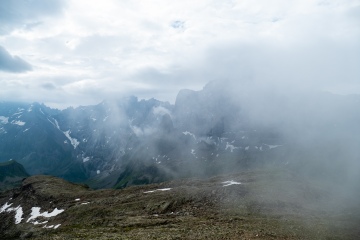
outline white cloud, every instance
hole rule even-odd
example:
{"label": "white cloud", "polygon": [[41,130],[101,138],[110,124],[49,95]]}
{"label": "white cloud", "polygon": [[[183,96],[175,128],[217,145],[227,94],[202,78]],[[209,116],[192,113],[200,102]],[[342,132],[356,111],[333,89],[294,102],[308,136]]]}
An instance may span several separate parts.
{"label": "white cloud", "polygon": [[69,0],[65,4],[57,5],[58,11],[52,8],[53,16],[38,14],[25,19],[27,23],[34,23],[30,28],[19,27],[18,21],[8,17],[7,24],[12,27],[12,31],[0,36],[0,44],[13,54],[23,57],[33,66],[33,71],[19,75],[0,73],[0,83],[3,87],[0,91],[1,100],[14,100],[16,96],[21,96],[22,100],[47,102],[57,105],[75,105],[98,102],[109,96],[128,95],[134,94],[140,97],[151,97],[173,101],[178,90],[182,88],[200,89],[206,82],[217,79],[250,79],[270,84],[287,84],[332,90],[338,86],[359,93],[360,86],[357,82],[360,76],[358,68],[360,61],[360,36],[359,21],[360,3],[355,0],[339,0],[329,1],[297,0],[293,1],[281,0],[268,1],[262,0],[223,1],[207,0],[192,1],[188,0],[168,2],[164,0],[148,1],[119,1],[113,0],[101,1]]}

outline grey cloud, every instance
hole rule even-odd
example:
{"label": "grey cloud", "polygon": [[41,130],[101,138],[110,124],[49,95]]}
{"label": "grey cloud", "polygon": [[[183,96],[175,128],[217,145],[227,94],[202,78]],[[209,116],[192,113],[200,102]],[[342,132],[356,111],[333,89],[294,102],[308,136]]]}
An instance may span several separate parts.
{"label": "grey cloud", "polygon": [[6,49],[1,46],[0,47],[0,71],[4,71],[18,73],[22,72],[31,71],[32,70],[32,66],[24,60],[17,56],[12,56]]}
{"label": "grey cloud", "polygon": [[56,86],[52,83],[46,82],[48,83],[45,83],[41,84],[41,87],[47,90],[52,90],[56,89]]}
{"label": "grey cloud", "polygon": [[41,23],[42,22],[38,20],[43,16],[52,16],[57,14],[61,12],[64,6],[65,1],[55,0],[49,0],[45,1],[39,0],[2,0],[0,6],[0,23],[1,21],[0,30],[0,35],[6,34],[17,28],[30,28]]}

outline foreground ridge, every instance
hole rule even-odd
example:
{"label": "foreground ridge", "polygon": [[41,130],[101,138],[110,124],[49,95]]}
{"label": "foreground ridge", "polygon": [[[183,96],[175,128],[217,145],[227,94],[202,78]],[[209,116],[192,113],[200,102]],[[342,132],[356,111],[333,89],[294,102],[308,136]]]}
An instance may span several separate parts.
{"label": "foreground ridge", "polygon": [[[353,239],[359,238],[358,224],[360,223],[358,206],[353,205],[344,198],[342,202],[344,207],[335,210],[329,199],[332,193],[283,169],[264,169],[214,177],[207,179],[186,179],[142,186],[134,186],[119,190],[92,190],[83,185],[73,184],[57,178],[48,176],[33,176],[24,180],[21,188],[3,193],[0,197],[0,237],[4,239],[18,238],[47,239],[213,239]],[[22,208],[21,214],[7,210],[11,208]]]}

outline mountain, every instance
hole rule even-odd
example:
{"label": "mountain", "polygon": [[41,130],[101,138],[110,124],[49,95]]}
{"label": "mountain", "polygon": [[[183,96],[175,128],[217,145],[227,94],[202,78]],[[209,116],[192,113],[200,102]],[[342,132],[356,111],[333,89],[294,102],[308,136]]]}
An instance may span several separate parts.
{"label": "mountain", "polygon": [[23,166],[14,160],[11,160],[11,161],[0,163],[0,191],[2,191],[21,185],[21,181],[25,178],[29,176],[29,175],[25,170]]}
{"label": "mountain", "polygon": [[38,239],[295,239],[359,239],[360,209],[358,203],[358,196],[350,198],[334,194],[332,185],[325,187],[319,183],[300,176],[295,172],[282,168],[268,168],[260,170],[242,172],[201,179],[186,179],[139,186],[134,186],[119,190],[91,190],[84,185],[74,184],[55,177],[38,175],[25,179],[20,188],[0,194],[0,239],[21,239],[25,238]]}
{"label": "mountain", "polygon": [[298,171],[305,175],[324,177],[348,184],[358,181],[360,177],[356,170],[360,165],[358,158],[360,154],[360,117],[358,96],[341,96],[320,92],[303,92],[292,90],[280,91],[222,81],[209,83],[201,91],[180,90],[174,105],[154,99],[140,100],[134,96],[113,101],[104,101],[97,105],[57,110],[38,103],[33,104],[0,102],[0,162],[16,158],[31,175],[38,174],[52,175],[74,182],[85,182],[93,188],[120,188],[140,184],[157,183],[169,180],[190,177],[207,177],[266,166],[285,166],[289,169]]}

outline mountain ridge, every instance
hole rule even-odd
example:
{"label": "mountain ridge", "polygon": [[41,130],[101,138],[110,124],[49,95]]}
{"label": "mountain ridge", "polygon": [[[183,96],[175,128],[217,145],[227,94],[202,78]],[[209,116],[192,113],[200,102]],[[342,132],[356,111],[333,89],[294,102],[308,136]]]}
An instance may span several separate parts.
{"label": "mountain ridge", "polygon": [[265,92],[256,88],[235,86],[219,82],[211,82],[200,91],[180,90],[174,105],[154,99],[140,100],[134,96],[115,101],[104,101],[97,105],[83,106],[61,110],[51,109],[42,104],[30,104],[0,103],[0,162],[15,158],[32,174],[50,174],[75,182],[86,182],[95,188],[112,187],[123,187],[138,183],[151,183],[177,178],[198,176],[203,177],[265,165],[281,165],[310,174],[321,170],[325,175],[338,171],[342,177],[350,174],[355,178],[360,178],[351,169],[358,164],[356,157],[359,152],[357,145],[360,141],[359,127],[360,113],[355,110],[359,103],[359,99],[355,97],[336,96],[329,94],[301,94],[277,92]]}

